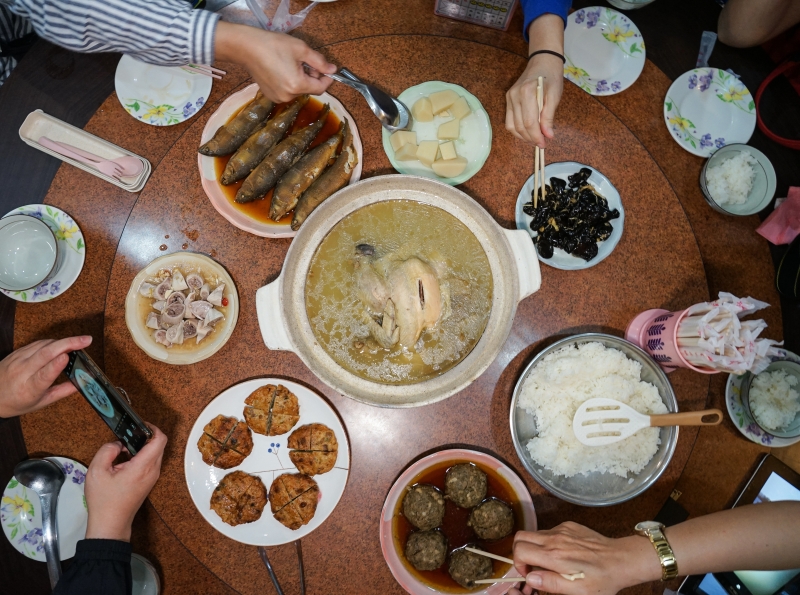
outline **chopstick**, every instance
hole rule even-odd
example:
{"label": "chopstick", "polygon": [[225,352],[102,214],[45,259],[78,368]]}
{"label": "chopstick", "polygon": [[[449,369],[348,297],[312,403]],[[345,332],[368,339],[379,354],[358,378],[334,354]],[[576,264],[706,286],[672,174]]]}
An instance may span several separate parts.
{"label": "chopstick", "polygon": [[186,71],[195,74],[202,74],[216,79],[221,80],[222,76],[219,76],[227,74],[225,71],[206,65],[189,64],[181,68]]}
{"label": "chopstick", "polygon": [[[537,146],[535,149],[535,169],[534,208],[538,207],[538,199],[540,192],[543,201],[545,197],[545,164],[544,149]],[[539,75],[537,87],[537,99],[539,118],[540,120],[543,107],[543,77]]]}
{"label": "chopstick", "polygon": [[[514,560],[488,552],[478,549],[470,547],[465,547],[464,549],[470,552],[490,558],[513,565],[514,565]],[[525,577],[503,577],[505,578],[487,579],[481,579],[473,581],[477,584],[488,584],[502,582],[525,582]],[[561,576],[567,580],[573,581],[586,578],[583,572],[576,573],[568,574],[561,573]]]}

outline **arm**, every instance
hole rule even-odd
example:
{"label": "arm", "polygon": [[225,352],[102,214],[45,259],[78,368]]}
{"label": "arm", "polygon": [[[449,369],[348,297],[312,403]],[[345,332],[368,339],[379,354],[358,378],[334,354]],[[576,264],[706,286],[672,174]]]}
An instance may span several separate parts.
{"label": "arm", "polygon": [[718,37],[721,42],[730,46],[743,48],[759,45],[778,35],[800,21],[800,0],[729,0],[721,12],[718,22]]}
{"label": "arm", "polygon": [[[550,54],[539,54],[530,59],[524,72],[506,94],[507,105],[506,129],[519,138],[541,147],[545,147],[546,139],[554,138],[553,127],[554,116],[563,91],[563,63],[561,59]],[[522,5],[525,16],[525,33],[529,40],[528,55],[540,49],[548,49],[563,55],[564,49],[564,25],[570,0],[523,0]],[[536,89],[539,75],[544,77],[544,104],[540,120],[536,95]]]}
{"label": "arm", "polygon": [[[613,595],[623,588],[661,579],[661,567],[653,546],[647,538],[637,535],[612,540],[576,523],[565,523],[552,530],[532,533],[520,531],[515,538],[514,558],[517,569],[526,579],[525,594],[537,589],[570,595]],[[766,570],[795,568],[800,558],[800,502],[774,502],[741,507],[693,519],[666,529],[665,534],[674,552],[681,575],[738,570]],[[585,572],[585,579],[572,582],[562,578],[559,573]],[[508,595],[519,595],[519,590],[511,589]],[[545,569],[531,572],[533,566]]]}

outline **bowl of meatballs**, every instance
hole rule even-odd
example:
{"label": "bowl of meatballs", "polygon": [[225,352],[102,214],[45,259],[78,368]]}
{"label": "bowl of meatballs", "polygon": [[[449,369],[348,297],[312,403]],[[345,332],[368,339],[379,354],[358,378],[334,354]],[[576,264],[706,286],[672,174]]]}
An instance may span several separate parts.
{"label": "bowl of meatballs", "polygon": [[383,554],[397,582],[413,595],[437,593],[476,593],[498,595],[506,592],[510,585],[506,583],[476,584],[476,580],[519,576],[511,565],[471,552],[468,547],[510,558],[512,554],[514,534],[520,530],[534,531],[537,527],[535,511],[528,489],[514,471],[493,456],[481,452],[463,449],[448,449],[426,456],[409,466],[393,485],[384,504],[380,526],[380,536]]}

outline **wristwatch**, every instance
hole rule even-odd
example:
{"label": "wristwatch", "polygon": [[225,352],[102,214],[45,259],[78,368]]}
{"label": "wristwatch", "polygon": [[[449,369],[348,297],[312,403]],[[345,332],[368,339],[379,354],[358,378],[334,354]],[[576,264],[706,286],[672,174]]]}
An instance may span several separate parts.
{"label": "wristwatch", "polygon": [[678,576],[678,565],[672,549],[667,540],[663,532],[665,528],[663,524],[653,521],[644,521],[639,523],[635,526],[635,530],[638,534],[649,538],[655,549],[659,559],[662,569],[662,581],[670,580]]}

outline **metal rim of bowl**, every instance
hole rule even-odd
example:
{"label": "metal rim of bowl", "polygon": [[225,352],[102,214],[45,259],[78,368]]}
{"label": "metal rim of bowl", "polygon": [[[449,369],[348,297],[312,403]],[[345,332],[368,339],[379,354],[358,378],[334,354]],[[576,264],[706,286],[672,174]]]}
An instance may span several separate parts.
{"label": "metal rim of bowl", "polygon": [[58,240],[49,225],[40,219],[31,215],[20,213],[12,213],[0,218],[0,221],[12,217],[25,217],[35,221],[43,226],[49,231],[52,236],[56,252],[53,262],[47,274],[40,280],[32,286],[23,288],[8,288],[1,285],[0,286],[3,290],[15,292],[27,291],[36,288],[42,283],[48,280],[53,274],[59,262],[59,249]]}
{"label": "metal rim of bowl", "polygon": [[[740,400],[745,411],[763,433],[775,439],[794,439],[800,436],[800,434],[796,435],[781,435],[775,434],[773,430],[769,430],[763,427],[750,408],[749,397],[749,391],[752,383],[757,375],[747,372],[740,387]],[[778,362],[787,362],[795,365],[800,372],[800,363],[794,362],[790,360],[779,359],[772,362],[762,373],[769,371],[769,367]],[[797,377],[800,379],[800,373]]]}
{"label": "metal rim of bowl", "polygon": [[678,426],[670,426],[675,432],[668,437],[668,445],[663,457],[664,464],[652,474],[648,480],[628,494],[607,500],[589,502],[548,484],[528,462],[525,452],[526,446],[521,443],[516,430],[516,418],[520,391],[530,371],[547,355],[562,347],[572,344],[609,341],[623,343],[641,357],[643,365],[647,365],[663,382],[669,393],[660,396],[671,413],[678,412],[677,401],[674,389],[662,368],[640,347],[618,336],[602,333],[589,332],[566,337],[544,348],[526,365],[516,382],[512,396],[509,419],[512,440],[516,453],[526,471],[538,484],[557,497],[573,504],[590,507],[603,507],[622,503],[639,496],[655,484],[669,465],[676,449],[679,431]]}
{"label": "metal rim of bowl", "polygon": [[[757,152],[757,154],[753,156],[764,173],[766,182],[765,197],[767,196],[769,187],[769,172],[762,161],[761,157],[771,165],[769,159],[760,151],[744,143],[732,143],[721,148],[706,159],[701,172],[699,183],[703,197],[712,209],[723,214],[738,217],[744,217],[753,215],[758,213],[765,209],[773,197],[769,197],[767,203],[762,207],[755,211],[746,213],[736,213],[727,210],[712,197],[710,192],[707,187],[707,172],[710,162],[722,149],[735,148],[741,153],[745,149]],[[755,204],[761,204],[764,200],[763,197]]]}

